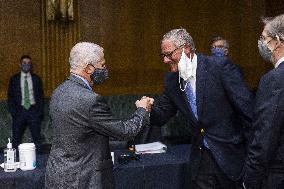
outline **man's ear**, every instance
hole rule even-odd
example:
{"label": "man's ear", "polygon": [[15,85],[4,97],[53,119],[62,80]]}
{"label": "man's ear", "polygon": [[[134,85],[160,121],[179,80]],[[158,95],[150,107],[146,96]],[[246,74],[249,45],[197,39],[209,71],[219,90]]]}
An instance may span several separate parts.
{"label": "man's ear", "polygon": [[92,65],[88,64],[85,68],[85,72],[88,74],[90,74],[94,71],[94,67]]}

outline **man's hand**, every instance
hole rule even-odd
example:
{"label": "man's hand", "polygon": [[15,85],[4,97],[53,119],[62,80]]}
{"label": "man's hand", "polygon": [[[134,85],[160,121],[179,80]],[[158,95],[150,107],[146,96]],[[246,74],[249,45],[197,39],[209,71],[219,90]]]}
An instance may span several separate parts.
{"label": "man's hand", "polygon": [[141,107],[145,109],[146,109],[146,111],[150,112],[151,110],[151,108],[154,102],[154,99],[149,97],[143,96],[141,99],[136,101],[135,104],[137,108]]}

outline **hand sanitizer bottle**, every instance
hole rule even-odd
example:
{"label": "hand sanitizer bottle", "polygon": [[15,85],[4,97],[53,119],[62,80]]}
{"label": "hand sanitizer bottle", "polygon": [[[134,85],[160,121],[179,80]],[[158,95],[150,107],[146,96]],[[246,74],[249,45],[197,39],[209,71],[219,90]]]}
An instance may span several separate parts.
{"label": "hand sanitizer bottle", "polygon": [[12,143],[10,142],[10,138],[8,138],[8,142],[7,147],[8,148],[4,149],[4,171],[7,172],[15,172],[17,170],[16,161],[16,149],[12,148]]}

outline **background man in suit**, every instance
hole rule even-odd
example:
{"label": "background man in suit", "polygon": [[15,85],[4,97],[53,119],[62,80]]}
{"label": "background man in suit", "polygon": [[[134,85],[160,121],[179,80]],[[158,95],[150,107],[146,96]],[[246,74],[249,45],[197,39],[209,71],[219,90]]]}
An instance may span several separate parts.
{"label": "background man in suit", "polygon": [[228,41],[224,38],[220,36],[217,36],[213,38],[211,44],[211,52],[212,56],[216,56],[220,57],[227,56],[229,52],[229,45]]}
{"label": "background man in suit", "polygon": [[12,126],[12,141],[13,147],[17,148],[21,141],[26,128],[28,126],[31,132],[32,139],[36,146],[37,150],[41,149],[40,148],[41,140],[41,123],[43,116],[43,93],[42,82],[39,76],[35,74],[31,73],[31,65],[32,67],[31,57],[27,55],[23,55],[20,60],[21,72],[13,75],[10,79],[8,90],[8,107],[13,119]]}
{"label": "background man in suit", "polygon": [[164,125],[178,110],[185,115],[192,130],[192,145],[190,157],[191,164],[190,171],[191,169],[192,189],[201,188],[205,189],[216,188],[235,188],[241,173],[246,153],[243,132],[245,126],[250,126],[252,107],[252,96],[235,66],[227,58],[217,57],[207,57],[201,54],[196,54],[193,39],[185,29],[174,29],[164,35],[161,44],[162,55],[164,63],[169,64],[177,64],[178,68],[178,72],[169,72],[166,76],[164,92],[158,103],[154,104],[152,108],[150,120],[152,125]]}
{"label": "background man in suit", "polygon": [[109,147],[109,137],[120,139],[133,139],[136,134],[149,122],[149,110],[153,100],[145,96],[135,102],[137,109],[130,119],[123,121],[115,118],[112,114],[104,98],[98,94],[93,92],[91,87],[95,84],[101,84],[108,78],[108,72],[106,68],[105,63],[103,48],[98,45],[87,42],[77,43],[71,50],[69,59],[71,76],[54,91],[51,99],[50,108],[53,130],[53,138],[51,150],[47,165],[46,176],[46,188],[80,188],[89,189],[110,188],[114,188],[114,183],[112,169],[112,162]]}
{"label": "background man in suit", "polygon": [[[244,182],[247,188],[260,189],[280,189],[284,188],[284,14],[271,18],[267,18],[263,19],[264,27],[263,31],[258,42],[259,51],[261,56],[267,61],[272,63],[275,68],[263,76],[260,81],[256,96],[255,115],[255,119],[253,125],[255,132],[253,141],[249,148],[248,157],[245,166]],[[262,186],[259,185],[264,181]]]}
{"label": "background man in suit", "polygon": [[[220,57],[228,57],[229,49],[229,43],[225,38],[220,36],[215,36],[217,37],[213,37],[211,41],[211,56]],[[242,76],[243,74],[242,68],[238,65],[234,65],[236,66],[238,71],[239,71]]]}

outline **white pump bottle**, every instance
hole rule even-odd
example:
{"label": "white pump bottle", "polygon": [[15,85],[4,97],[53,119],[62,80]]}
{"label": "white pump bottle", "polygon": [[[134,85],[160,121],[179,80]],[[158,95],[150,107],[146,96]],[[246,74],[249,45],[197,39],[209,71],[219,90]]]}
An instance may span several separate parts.
{"label": "white pump bottle", "polygon": [[4,149],[4,171],[7,172],[15,172],[17,170],[16,157],[16,149],[14,148],[12,148],[12,143],[10,142],[10,138],[8,138],[8,142],[7,147],[8,148]]}

